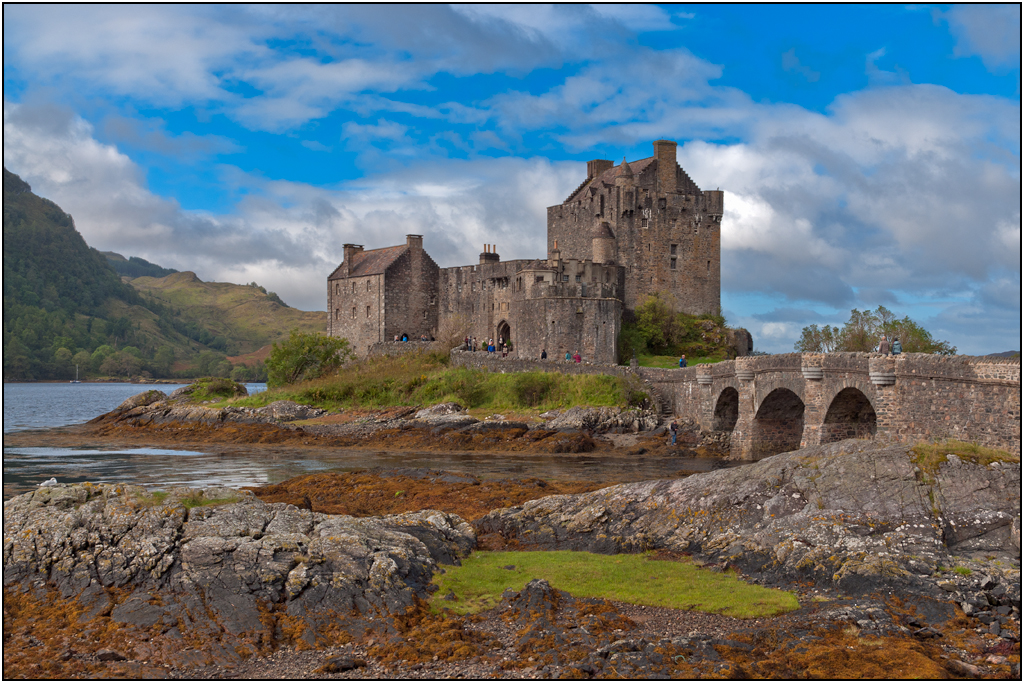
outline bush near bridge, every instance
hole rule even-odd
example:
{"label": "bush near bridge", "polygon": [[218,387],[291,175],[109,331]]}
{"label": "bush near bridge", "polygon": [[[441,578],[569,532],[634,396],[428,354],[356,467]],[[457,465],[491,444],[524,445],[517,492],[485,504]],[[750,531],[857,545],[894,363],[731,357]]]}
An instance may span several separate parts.
{"label": "bush near bridge", "polygon": [[686,354],[689,364],[718,362],[733,357],[729,344],[725,318],[720,315],[692,315],[674,312],[674,303],[670,294],[656,293],[646,297],[637,307],[633,314],[624,316],[619,339],[619,356],[622,363],[628,363],[635,349],[640,366],[677,368],[680,354]]}

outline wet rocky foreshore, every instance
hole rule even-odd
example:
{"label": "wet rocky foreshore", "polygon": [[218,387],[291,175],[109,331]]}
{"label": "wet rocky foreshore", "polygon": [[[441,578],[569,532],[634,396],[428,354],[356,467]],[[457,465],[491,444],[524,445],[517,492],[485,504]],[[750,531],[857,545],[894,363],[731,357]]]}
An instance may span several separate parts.
{"label": "wet rocky foreshore", "polygon": [[[773,456],[747,465],[669,479],[607,486],[530,479],[484,482],[463,474],[409,469],[312,475],[255,490],[177,488],[160,493],[129,485],[47,484],[4,503],[4,677],[348,678],[955,677],[1020,679],[1021,542],[1020,462],[977,464],[949,455],[937,464],[921,465],[906,446],[851,440]],[[258,409],[218,408],[196,403],[181,389],[168,396],[156,390],[141,393],[87,425],[99,437],[264,443],[361,444],[568,453],[607,448],[640,455],[666,446],[664,428],[650,411],[578,408],[525,420],[472,417],[458,404],[332,414],[283,400]],[[656,558],[699,563],[711,571],[731,571],[747,581],[798,593],[801,608],[786,615],[746,621],[692,611],[577,599],[538,580],[506,592],[499,607],[465,618],[426,604],[436,590],[431,578],[477,548],[655,553]],[[680,444],[698,450],[722,446],[721,438],[684,424]]]}
{"label": "wet rocky foreshore", "polygon": [[[950,456],[933,472],[921,472],[904,447],[849,441],[774,456],[754,464],[677,479],[619,485],[589,492],[548,496],[539,484],[534,497],[469,520],[442,509],[360,517],[322,512],[330,501],[269,502],[250,491],[178,489],[157,495],[138,487],[82,484],[45,486],[4,503],[4,673],[9,677],[481,677],[886,677],[909,676],[1020,677],[1020,464],[1001,462],[981,466]],[[576,600],[539,582],[507,592],[500,607],[468,618],[427,609],[433,575],[477,548],[590,550],[604,553],[654,551],[665,558],[697,562],[714,571],[738,571],[746,580],[799,593],[800,611],[746,622],[694,612]],[[463,476],[423,473],[435,487],[461,486],[459,497],[474,494]],[[383,491],[390,474],[376,473]],[[348,495],[344,487],[333,487],[339,500]]]}

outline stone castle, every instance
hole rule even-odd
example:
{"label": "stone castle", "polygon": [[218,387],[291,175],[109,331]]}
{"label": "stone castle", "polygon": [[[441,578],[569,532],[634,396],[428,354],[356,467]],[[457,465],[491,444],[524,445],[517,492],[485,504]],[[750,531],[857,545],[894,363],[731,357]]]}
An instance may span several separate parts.
{"label": "stone castle", "polygon": [[618,165],[603,158],[587,162],[587,178],[562,204],[547,208],[547,259],[501,261],[493,245],[486,245],[477,265],[440,268],[424,249],[421,235],[408,235],[406,244],[365,251],[361,245],[345,244],[342,264],[328,276],[328,335],[347,338],[358,355],[367,355],[371,345],[407,335],[410,341],[443,333],[512,342],[512,357],[536,358],[544,348],[552,358],[577,351],[587,362],[618,363],[618,340],[623,312],[633,310],[649,293],[670,293],[678,311],[694,314],[717,313],[720,308],[720,231],[724,192],[702,191],[676,163],[676,142],[655,140],[651,157]]}

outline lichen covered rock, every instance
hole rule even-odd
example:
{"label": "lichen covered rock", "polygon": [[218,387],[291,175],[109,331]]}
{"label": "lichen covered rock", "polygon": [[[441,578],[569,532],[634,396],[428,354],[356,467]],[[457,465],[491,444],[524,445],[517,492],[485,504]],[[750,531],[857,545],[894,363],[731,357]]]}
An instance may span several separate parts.
{"label": "lichen covered rock", "polygon": [[682,479],[625,484],[583,494],[548,497],[490,513],[477,523],[480,532],[495,533],[526,548],[587,550],[601,553],[633,552],[657,548],[695,552],[714,562],[726,562],[759,572],[833,583],[849,590],[869,589],[884,585],[917,585],[931,592],[927,579],[939,565],[950,565],[952,554],[977,553],[1004,555],[1019,568],[1020,464],[998,463],[987,467],[955,460],[943,464],[933,479],[926,478],[912,463],[906,446],[888,446],[866,441],[845,441],[774,456],[748,465],[699,474]]}
{"label": "lichen covered rock", "polygon": [[90,608],[86,616],[109,614],[113,620],[165,634],[185,631],[225,642],[225,648],[209,648],[210,657],[226,659],[263,639],[269,619],[294,619],[291,638],[311,644],[340,619],[354,616],[400,614],[422,596],[438,563],[456,563],[476,544],[473,529],[458,516],[432,511],[360,519],[315,513],[283,504],[266,504],[248,493],[225,489],[174,489],[162,498],[135,486],[77,484],[45,487],[4,502],[4,588],[12,591],[54,586],[64,598],[77,598]]}

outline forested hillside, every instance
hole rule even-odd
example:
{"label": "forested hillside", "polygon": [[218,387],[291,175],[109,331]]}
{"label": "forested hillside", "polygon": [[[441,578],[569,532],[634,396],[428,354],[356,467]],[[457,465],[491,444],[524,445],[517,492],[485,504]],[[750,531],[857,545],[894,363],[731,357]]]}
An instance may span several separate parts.
{"label": "forested hillside", "polygon": [[[188,377],[213,374],[255,380],[265,375],[262,368],[233,367],[226,355],[250,353],[267,344],[286,339],[291,328],[322,331],[326,323],[325,313],[311,313],[288,308],[277,296],[256,285],[204,284],[192,273],[175,274],[165,278],[139,277],[144,295],[132,286],[128,272],[155,274],[174,272],[140,259],[100,253],[87,245],[71,218],[55,204],[32,193],[30,186],[4,167],[3,193],[3,380],[71,379],[78,367],[81,377]],[[110,255],[124,263],[125,280],[111,267]]]}

